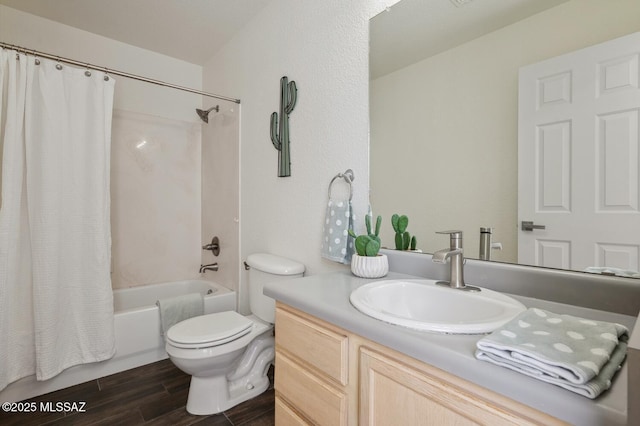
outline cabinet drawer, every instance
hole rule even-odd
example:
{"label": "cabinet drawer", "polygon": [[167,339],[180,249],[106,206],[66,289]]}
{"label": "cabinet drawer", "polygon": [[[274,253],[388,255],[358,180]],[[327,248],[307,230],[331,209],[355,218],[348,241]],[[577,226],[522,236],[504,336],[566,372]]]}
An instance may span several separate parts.
{"label": "cabinet drawer", "polygon": [[308,423],[302,418],[281,399],[280,397],[276,396],[275,401],[275,424],[279,426],[293,426],[308,425]]}
{"label": "cabinet drawer", "polygon": [[348,384],[348,337],[321,324],[279,307],[276,312],[276,347],[293,355],[317,370],[325,374],[344,387]]}
{"label": "cabinet drawer", "polygon": [[348,416],[348,403],[346,394],[314,375],[281,352],[276,352],[276,369],[277,373],[275,386],[276,392],[284,398],[288,404],[295,407],[314,424],[325,425],[346,425]]}

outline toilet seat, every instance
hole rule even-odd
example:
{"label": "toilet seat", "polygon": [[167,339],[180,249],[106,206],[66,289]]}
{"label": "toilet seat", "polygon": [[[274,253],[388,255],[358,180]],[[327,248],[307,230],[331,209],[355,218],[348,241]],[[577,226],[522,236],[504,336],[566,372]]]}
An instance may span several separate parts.
{"label": "toilet seat", "polygon": [[252,320],[234,311],[227,311],[218,313],[211,314],[190,318],[175,325],[169,329],[166,335],[167,343],[178,348],[193,349],[217,346],[233,341],[251,332],[253,324]]}

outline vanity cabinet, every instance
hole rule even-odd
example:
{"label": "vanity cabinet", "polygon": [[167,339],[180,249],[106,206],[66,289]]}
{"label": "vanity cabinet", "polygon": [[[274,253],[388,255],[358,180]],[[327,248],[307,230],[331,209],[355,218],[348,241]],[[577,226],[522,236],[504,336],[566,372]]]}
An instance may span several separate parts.
{"label": "vanity cabinet", "polygon": [[318,424],[323,425],[390,425],[394,424],[413,425],[559,425],[566,424],[555,418],[443,371],[278,302],[276,313],[276,357],[275,378],[276,404],[275,409],[276,425]]}

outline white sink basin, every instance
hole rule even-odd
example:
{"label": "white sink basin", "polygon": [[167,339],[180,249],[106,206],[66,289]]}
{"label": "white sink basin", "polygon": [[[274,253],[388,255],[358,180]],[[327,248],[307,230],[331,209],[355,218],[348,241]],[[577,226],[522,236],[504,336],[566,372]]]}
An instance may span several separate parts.
{"label": "white sink basin", "polygon": [[386,280],[369,283],[351,292],[350,301],[359,311],[371,317],[393,324],[424,331],[430,331],[453,334],[479,334],[488,333],[498,328],[526,309],[524,305],[510,297],[494,291],[482,288],[480,292],[470,292],[437,285],[435,280],[417,279],[413,280]]}

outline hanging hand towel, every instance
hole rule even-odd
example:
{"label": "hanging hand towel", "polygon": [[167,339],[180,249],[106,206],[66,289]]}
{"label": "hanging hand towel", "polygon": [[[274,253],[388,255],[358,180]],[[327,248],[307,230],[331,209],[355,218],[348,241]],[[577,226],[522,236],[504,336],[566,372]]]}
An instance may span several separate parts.
{"label": "hanging hand towel", "polygon": [[323,229],[323,238],[321,255],[325,258],[340,263],[349,264],[354,250],[353,238],[348,234],[348,230],[353,228],[353,223],[354,217],[350,199],[337,201],[330,199],[327,206],[324,226]]}
{"label": "hanging hand towel", "polygon": [[165,299],[161,299],[156,302],[159,309],[161,324],[161,334],[164,336],[169,328],[177,323],[192,317],[203,315],[204,311],[204,305],[203,296],[199,293],[192,293],[184,295]]}
{"label": "hanging hand towel", "polygon": [[551,383],[593,399],[611,386],[611,380],[625,359],[628,335],[627,328],[619,324],[592,320],[566,315],[560,315],[534,308],[527,310],[499,329],[477,342],[476,358],[502,366],[546,382]]}

